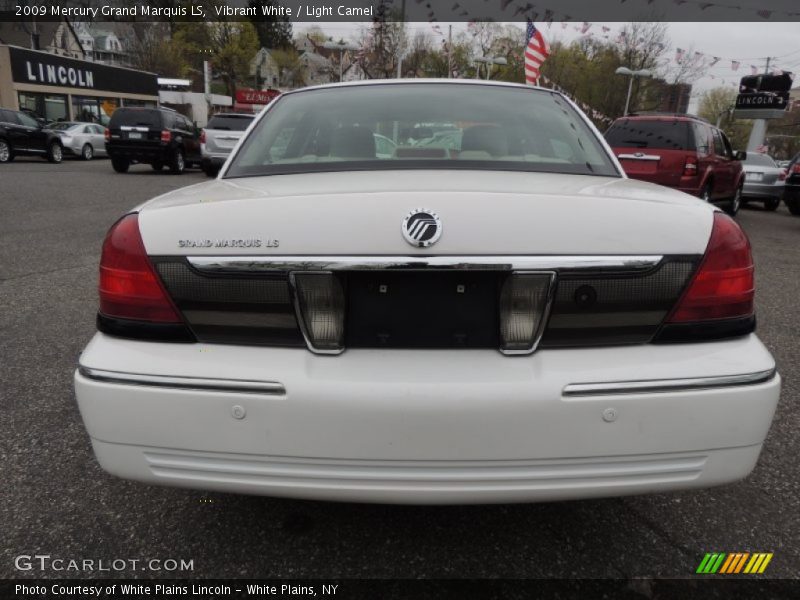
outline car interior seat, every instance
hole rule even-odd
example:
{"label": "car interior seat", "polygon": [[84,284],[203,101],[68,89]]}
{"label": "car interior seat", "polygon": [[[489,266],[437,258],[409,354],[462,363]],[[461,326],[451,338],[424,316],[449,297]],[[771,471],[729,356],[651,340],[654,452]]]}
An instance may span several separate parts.
{"label": "car interior seat", "polygon": [[374,137],[372,132],[368,127],[354,126],[344,126],[336,129],[331,132],[330,144],[330,155],[337,158],[358,159],[372,159],[376,158],[376,146]]}

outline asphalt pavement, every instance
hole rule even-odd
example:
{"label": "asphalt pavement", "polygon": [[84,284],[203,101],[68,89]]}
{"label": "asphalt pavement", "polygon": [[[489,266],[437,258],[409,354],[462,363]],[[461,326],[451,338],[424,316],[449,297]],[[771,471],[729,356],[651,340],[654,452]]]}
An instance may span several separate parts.
{"label": "asphalt pavement", "polygon": [[751,238],[757,262],[759,336],[774,354],[784,381],[782,399],[760,460],[752,475],[738,484],[701,491],[586,501],[520,505],[426,507],[344,504],[272,499],[156,487],[120,480],[104,473],[96,463],[75,402],[71,380],[80,352],[95,331],[97,265],[102,241],[108,227],[128,209],[160,193],[206,179],[197,169],[178,176],[135,165],[125,176],[114,173],[108,160],[52,165],[42,160],[18,158],[13,164],[0,166],[0,483],[0,578],[92,576],[90,571],[17,570],[15,556],[42,554],[61,559],[193,561],[191,572],[142,571],[139,565],[96,575],[145,576],[336,578],[589,577],[691,577],[705,552],[775,552],[767,577],[797,577],[800,560],[800,409],[800,379],[796,374],[800,344],[800,218],[790,216],[783,206],[773,214],[756,207],[742,211],[738,219]]}

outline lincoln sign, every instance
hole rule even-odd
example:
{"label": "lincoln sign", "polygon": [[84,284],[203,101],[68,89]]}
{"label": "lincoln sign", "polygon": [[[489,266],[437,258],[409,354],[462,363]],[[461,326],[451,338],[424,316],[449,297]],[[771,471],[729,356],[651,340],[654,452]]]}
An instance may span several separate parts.
{"label": "lincoln sign", "polygon": [[738,118],[765,119],[780,118],[784,116],[789,103],[789,92],[794,76],[790,73],[784,72],[779,75],[757,75],[743,77],[740,82],[740,92],[736,99],[734,116]]}
{"label": "lincoln sign", "polygon": [[789,99],[789,92],[756,92],[758,93],[738,94],[736,101],[736,109],[772,109],[785,110]]}
{"label": "lincoln sign", "polygon": [[12,77],[14,82],[19,83],[59,87],[92,89],[123,93],[145,94],[154,96],[158,94],[157,78],[154,74],[104,65],[15,47],[9,47]]}

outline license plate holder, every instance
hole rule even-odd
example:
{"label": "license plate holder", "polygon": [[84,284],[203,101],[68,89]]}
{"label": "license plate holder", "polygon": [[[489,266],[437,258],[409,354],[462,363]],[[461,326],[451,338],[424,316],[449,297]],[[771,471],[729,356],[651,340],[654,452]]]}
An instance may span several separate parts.
{"label": "license plate holder", "polygon": [[137,139],[135,140],[143,139],[143,134],[140,132],[129,132],[128,135],[128,139]]}
{"label": "license plate holder", "polygon": [[366,271],[344,273],[347,302],[346,329],[346,346],[354,348],[499,348],[499,292],[507,274],[498,272],[396,271]]}

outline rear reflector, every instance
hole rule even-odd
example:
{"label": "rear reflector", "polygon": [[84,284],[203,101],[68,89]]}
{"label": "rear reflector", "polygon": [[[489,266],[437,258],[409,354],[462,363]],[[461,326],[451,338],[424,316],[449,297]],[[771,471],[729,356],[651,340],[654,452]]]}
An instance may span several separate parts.
{"label": "rear reflector", "polygon": [[743,231],[732,218],[720,212],[716,212],[710,239],[703,259],[696,273],[671,316],[667,319],[667,323],[683,323],[747,317],[751,317],[754,312],[754,268],[749,241]]}
{"label": "rear reflector", "polygon": [[337,354],[344,350],[344,333],[345,299],[343,288],[339,280],[331,272],[310,272],[308,273],[292,273],[291,278],[295,294],[296,308],[302,331],[311,350],[318,353]]}
{"label": "rear reflector", "polygon": [[507,354],[527,354],[534,351],[543,333],[551,298],[550,290],[555,279],[555,273],[546,272],[544,273],[513,273],[505,282],[501,292],[499,309],[500,321],[501,351]]}
{"label": "rear reflector", "polygon": [[182,323],[181,319],[165,292],[145,252],[138,224],[138,214],[129,214],[116,223],[109,231],[104,241],[100,266],[99,292],[100,300],[100,313],[108,317],[163,323]]}

